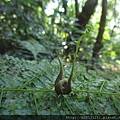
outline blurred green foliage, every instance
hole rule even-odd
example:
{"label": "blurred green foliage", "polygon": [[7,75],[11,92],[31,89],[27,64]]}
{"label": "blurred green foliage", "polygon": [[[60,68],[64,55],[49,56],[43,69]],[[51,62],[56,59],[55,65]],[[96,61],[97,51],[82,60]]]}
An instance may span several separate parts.
{"label": "blurred green foliage", "polygon": [[[72,56],[75,46],[74,40],[78,40],[79,36],[77,36],[78,32],[80,35],[83,31],[78,28],[78,20],[75,16],[74,2],[70,1],[68,2],[66,7],[67,9],[67,13],[65,13],[65,4],[66,4],[65,0],[61,1],[54,1],[47,0],[43,1],[35,0],[36,1],[30,0],[26,1],[22,0],[17,1],[15,0],[2,0],[0,3],[0,53],[3,54],[7,53],[7,54],[21,58],[30,59],[42,59],[46,58],[51,59],[55,58],[60,51],[64,57],[71,59],[71,54]],[[100,52],[100,62],[107,62],[113,60],[120,60],[119,53],[120,53],[119,48],[120,47],[119,40],[119,14],[117,10],[119,3],[117,0],[113,1],[109,0],[108,3],[108,11],[105,31],[103,37],[103,43],[102,41],[103,46]],[[93,46],[95,42],[98,33],[100,14],[101,14],[100,7],[100,2],[93,16],[91,16],[89,23],[94,26],[90,33],[81,41],[80,50],[79,56],[80,60],[86,60],[90,61],[91,59]],[[79,3],[81,7],[85,5],[85,1]],[[111,14],[112,14],[114,19],[112,21]],[[69,46],[69,50],[65,50],[68,48]],[[81,12],[81,10],[83,9],[79,8]],[[69,42],[68,36],[70,40]]]}

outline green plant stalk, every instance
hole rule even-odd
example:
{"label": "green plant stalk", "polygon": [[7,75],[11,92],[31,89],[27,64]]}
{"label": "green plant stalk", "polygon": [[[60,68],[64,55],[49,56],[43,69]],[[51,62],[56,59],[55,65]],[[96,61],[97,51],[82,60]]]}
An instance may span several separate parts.
{"label": "green plant stalk", "polygon": [[97,114],[95,108],[97,107],[93,104],[95,103],[91,100],[93,100],[91,96],[89,98],[89,102],[92,107],[94,114]]}
{"label": "green plant stalk", "polygon": [[[94,103],[96,102],[94,100],[93,97],[90,96],[89,98],[89,101],[92,107],[94,114],[97,115],[98,113],[97,113],[98,111],[96,111],[98,109],[97,106]],[[102,112],[101,111],[99,111],[100,114],[102,114]],[[103,99],[101,98],[101,99]],[[101,97],[101,96],[100,96]]]}
{"label": "green plant stalk", "polygon": [[36,109],[37,115],[39,115],[38,106],[37,108],[38,105],[37,104],[36,95],[35,97],[35,92],[33,91],[34,98]]}
{"label": "green plant stalk", "polygon": [[41,73],[37,75],[32,77],[31,79],[26,81],[24,84],[19,87],[19,89],[20,89],[24,88],[27,84],[33,81],[33,80],[41,75]]}
{"label": "green plant stalk", "polygon": [[117,101],[113,95],[111,96],[113,101],[114,105],[118,110],[120,113],[120,108],[117,104],[116,105]]}
{"label": "green plant stalk", "polygon": [[57,84],[61,79],[62,81],[63,73],[63,66],[59,57],[58,58],[60,66],[60,71],[58,77],[56,79],[55,84]]}
{"label": "green plant stalk", "polygon": [[[15,91],[28,92],[34,92],[32,91],[37,92],[54,92],[54,90],[52,89],[44,89],[34,90],[30,89],[26,90],[28,89],[24,89],[10,88],[3,88],[5,89],[1,88],[0,89],[1,92],[2,90],[5,91]],[[73,92],[78,93],[83,92],[97,94],[104,94],[109,95],[120,96],[120,93],[116,93],[106,92],[95,91],[83,90],[73,90]]]}
{"label": "green plant stalk", "polygon": [[0,88],[0,91],[3,91],[1,90],[6,91],[15,91],[28,92],[34,92],[32,91],[37,92],[54,92],[54,90],[46,89],[40,89],[36,90],[30,89],[23,89],[11,88],[3,88],[5,89],[1,88],[3,89]]}
{"label": "green plant stalk", "polygon": [[72,91],[76,93],[83,92],[84,92],[96,94],[101,94],[112,95],[119,96],[120,94],[120,93],[105,92],[95,91],[83,90],[74,90]]}
{"label": "green plant stalk", "polygon": [[3,93],[3,89],[1,89],[0,101],[0,108],[1,106]]}
{"label": "green plant stalk", "polygon": [[100,92],[101,92],[106,81],[107,80],[103,81],[103,82],[100,88]]}
{"label": "green plant stalk", "polygon": [[70,82],[72,78],[75,65],[78,52],[80,42],[84,36],[83,34],[79,39],[76,44],[76,50],[74,56],[73,66],[71,72],[70,76],[68,80],[68,82]]}
{"label": "green plant stalk", "polygon": [[67,99],[64,99],[66,105],[70,111],[71,115],[73,112],[68,103]]}

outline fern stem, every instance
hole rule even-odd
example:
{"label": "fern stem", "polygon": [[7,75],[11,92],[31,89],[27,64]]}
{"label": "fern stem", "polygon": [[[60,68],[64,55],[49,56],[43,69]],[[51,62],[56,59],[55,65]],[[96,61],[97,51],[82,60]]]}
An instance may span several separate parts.
{"label": "fern stem", "polygon": [[76,44],[76,51],[75,51],[73,64],[70,76],[68,80],[68,82],[70,82],[72,78],[75,65],[78,52],[79,46],[81,40],[84,36],[83,34],[79,39]]}
{"label": "fern stem", "polygon": [[24,89],[22,88],[26,87],[27,84],[33,82],[33,80],[41,75],[41,73],[37,74],[39,75],[34,76],[29,80],[28,80],[23,84],[18,88],[20,89]]}
{"label": "fern stem", "polygon": [[34,99],[36,108],[37,115],[39,115],[38,107],[36,98],[35,93],[33,90]]}
{"label": "fern stem", "polygon": [[72,109],[71,109],[69,104],[68,103],[67,99],[64,99],[64,101],[67,107],[70,111],[71,115],[73,113]]}
{"label": "fern stem", "polygon": [[110,95],[119,96],[120,94],[120,93],[105,92],[95,91],[83,90],[74,90],[72,91],[76,93],[83,92],[84,92],[96,94],[103,94]]}
{"label": "fern stem", "polygon": [[46,89],[32,90],[34,89],[23,89],[11,88],[6,88],[2,89],[4,88],[1,89],[0,87],[0,91],[3,91],[1,90],[6,91],[15,91],[28,92],[34,92],[32,91],[37,92],[54,92],[54,90]]}
{"label": "fern stem", "polygon": [[103,82],[100,88],[100,92],[101,92],[106,81],[107,80],[103,81]]}
{"label": "fern stem", "polygon": [[0,100],[0,108],[1,106],[3,93],[3,89],[0,90],[1,91]]}
{"label": "fern stem", "polygon": [[[36,90],[28,89],[24,89],[10,88],[3,88],[5,89],[1,88],[0,87],[0,91],[15,91],[28,92],[34,92],[32,91],[37,92],[54,92],[54,89],[42,89]],[[77,93],[84,92],[96,94],[104,94],[109,95],[120,96],[120,93],[104,92],[96,91],[82,90],[73,90],[73,92]]]}

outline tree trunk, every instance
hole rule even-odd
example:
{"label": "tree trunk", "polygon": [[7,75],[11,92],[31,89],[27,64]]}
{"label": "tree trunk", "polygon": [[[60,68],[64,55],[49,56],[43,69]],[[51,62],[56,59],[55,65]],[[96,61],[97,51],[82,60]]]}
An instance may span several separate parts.
{"label": "tree trunk", "polygon": [[79,25],[79,29],[80,29],[84,30],[86,25],[90,19],[91,16],[94,12],[96,6],[98,2],[98,0],[87,0],[87,2],[86,2],[84,7],[82,8],[82,12],[80,13],[78,17],[79,21],[78,22],[80,26]]}
{"label": "tree trunk", "polygon": [[79,7],[78,0],[75,0],[75,9],[76,13],[75,11],[76,15],[76,18],[78,18],[79,12]]}
{"label": "tree trunk", "polygon": [[[85,30],[85,27],[88,22],[89,21],[91,16],[94,12],[96,6],[98,2],[98,0],[87,0],[87,2],[86,2],[84,7],[82,8],[82,12],[80,13],[78,13],[78,8],[79,10],[78,6],[78,2],[79,1],[75,0],[75,7],[78,7],[74,9],[76,10],[76,18],[78,18],[78,21],[75,23],[77,23],[76,27],[80,30]],[[72,31],[72,35],[71,33],[67,39],[67,43],[68,47],[69,48],[65,49],[64,54],[66,54],[66,57],[69,53],[73,53],[75,50],[75,45],[72,44],[71,46],[70,42],[74,41],[72,39],[73,36],[77,41],[78,39],[82,34],[80,33],[75,32],[77,31]]]}
{"label": "tree trunk", "polygon": [[65,16],[67,13],[67,0],[62,0],[63,4],[64,12]]}
{"label": "tree trunk", "polygon": [[102,48],[102,38],[104,31],[106,19],[107,9],[107,0],[102,0],[102,13],[100,23],[99,32],[97,36],[96,41],[93,48],[92,62],[94,64],[96,62],[98,62],[100,49]]}

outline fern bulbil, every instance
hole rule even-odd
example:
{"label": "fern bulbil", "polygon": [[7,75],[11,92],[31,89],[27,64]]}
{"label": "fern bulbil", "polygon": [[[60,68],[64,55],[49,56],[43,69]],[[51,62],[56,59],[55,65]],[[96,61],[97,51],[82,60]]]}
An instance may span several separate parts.
{"label": "fern bulbil", "polygon": [[71,82],[74,70],[75,65],[78,52],[80,42],[85,35],[90,31],[91,27],[91,25],[87,25],[86,28],[86,30],[85,31],[76,43],[76,50],[74,55],[74,59],[71,72],[70,77],[69,76],[68,80],[63,80],[62,77],[63,73],[63,69],[62,62],[61,63],[60,59],[58,59],[59,61],[60,67],[60,71],[57,78],[55,82],[55,91],[58,95],[61,94],[68,94],[72,91],[71,86]]}

